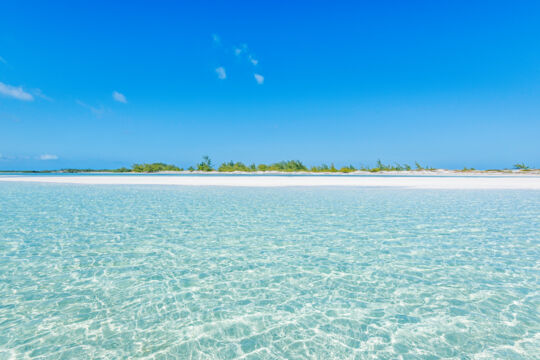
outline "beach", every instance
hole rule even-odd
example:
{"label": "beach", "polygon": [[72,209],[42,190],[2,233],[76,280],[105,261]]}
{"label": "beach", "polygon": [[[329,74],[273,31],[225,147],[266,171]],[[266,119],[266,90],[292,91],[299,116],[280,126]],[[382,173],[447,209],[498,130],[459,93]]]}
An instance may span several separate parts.
{"label": "beach", "polygon": [[33,175],[0,175],[0,182],[25,182],[100,185],[162,185],[185,186],[215,186],[238,187],[314,187],[318,186],[353,187],[380,187],[430,189],[507,189],[540,190],[540,176],[519,176],[515,175],[491,176],[395,176],[388,175],[378,176],[332,175],[325,176],[317,175],[286,176],[268,175],[188,175],[182,176],[176,175],[134,175],[130,176],[122,175],[49,175],[45,176]]}
{"label": "beach", "polygon": [[0,145],[0,359],[93,359],[190,360],[388,359],[411,360],[460,359],[540,359],[540,185],[539,118],[540,2],[442,2],[312,1],[306,2],[214,1],[129,2],[129,6],[108,1],[61,2],[0,1],[0,120],[3,136]]}

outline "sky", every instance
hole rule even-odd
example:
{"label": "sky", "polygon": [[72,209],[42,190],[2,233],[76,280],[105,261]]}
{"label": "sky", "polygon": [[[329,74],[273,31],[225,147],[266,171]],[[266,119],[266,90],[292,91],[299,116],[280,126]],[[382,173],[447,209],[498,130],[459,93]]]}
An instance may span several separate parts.
{"label": "sky", "polygon": [[207,154],[215,164],[231,160],[262,164],[297,158],[306,164],[373,165],[379,159],[386,163],[420,163],[439,168],[508,168],[519,161],[540,168],[540,2],[536,1],[240,1],[20,1],[0,1],[0,170],[119,167],[144,162],[165,162],[187,167],[200,161]]}

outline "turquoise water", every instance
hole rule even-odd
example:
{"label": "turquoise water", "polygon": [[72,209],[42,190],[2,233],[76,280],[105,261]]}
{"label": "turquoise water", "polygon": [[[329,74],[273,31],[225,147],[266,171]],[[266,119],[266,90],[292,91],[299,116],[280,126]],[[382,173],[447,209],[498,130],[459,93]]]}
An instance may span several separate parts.
{"label": "turquoise water", "polygon": [[448,358],[471,359],[539,359],[540,339],[540,191],[413,190],[373,188],[244,188],[141,186],[114,186],[0,183],[0,358],[79,359],[93,358],[220,359],[246,358],[251,359],[429,359]]}

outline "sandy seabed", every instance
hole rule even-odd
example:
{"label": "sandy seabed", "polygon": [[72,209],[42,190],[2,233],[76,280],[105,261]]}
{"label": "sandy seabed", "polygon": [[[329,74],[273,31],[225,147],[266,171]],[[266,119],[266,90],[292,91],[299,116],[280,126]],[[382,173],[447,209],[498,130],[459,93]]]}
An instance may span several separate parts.
{"label": "sandy seabed", "polygon": [[26,182],[51,183],[101,185],[166,185],[189,186],[225,186],[248,187],[283,187],[306,186],[345,186],[368,187],[394,187],[432,189],[517,189],[540,190],[540,176],[528,176],[524,177],[512,176],[495,177],[491,176],[480,177],[462,176],[453,176],[449,177],[441,176],[381,176],[377,177],[367,176],[243,176],[207,176],[203,175],[189,176],[154,176],[148,175],[126,176],[119,175],[85,176],[44,176],[6,175],[0,177],[0,182]]}

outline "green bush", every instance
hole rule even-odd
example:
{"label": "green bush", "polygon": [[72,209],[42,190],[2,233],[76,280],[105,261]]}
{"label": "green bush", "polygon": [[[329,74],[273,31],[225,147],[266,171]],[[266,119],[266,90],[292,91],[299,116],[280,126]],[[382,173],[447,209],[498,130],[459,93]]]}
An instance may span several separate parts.
{"label": "green bush", "polygon": [[181,171],[181,169],[175,165],[171,165],[163,163],[152,163],[150,164],[134,164],[131,171],[141,173],[150,173],[164,171]]}
{"label": "green bush", "polygon": [[278,171],[291,172],[308,171],[307,167],[301,162],[297,160],[292,160],[288,161],[282,161],[277,163],[271,164],[268,168],[269,171]]}
{"label": "green bush", "polygon": [[518,163],[514,164],[514,169],[523,170],[529,170],[530,168],[530,167],[526,165],[522,162],[523,163]]}
{"label": "green bush", "polygon": [[210,158],[208,156],[204,156],[203,159],[203,161],[197,165],[197,170],[200,171],[206,171],[204,172],[214,171],[214,168],[212,167],[212,163]]}
{"label": "green bush", "polygon": [[248,167],[244,164],[241,162],[237,162],[229,161],[231,162],[221,164],[218,169],[218,171],[223,172],[227,172],[241,171],[243,172],[254,171],[257,169],[251,168],[255,166],[253,164],[252,167]]}

